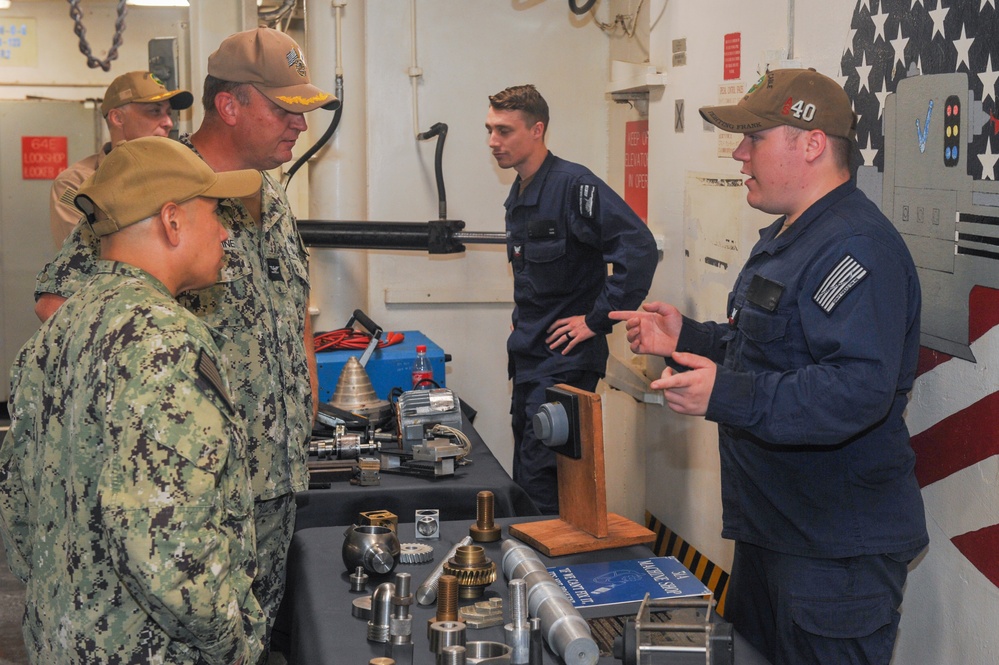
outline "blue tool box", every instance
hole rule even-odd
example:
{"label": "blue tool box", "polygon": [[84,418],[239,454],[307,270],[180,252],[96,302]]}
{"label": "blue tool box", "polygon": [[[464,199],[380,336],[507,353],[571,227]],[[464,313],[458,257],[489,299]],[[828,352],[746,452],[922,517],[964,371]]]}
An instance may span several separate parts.
{"label": "blue tool box", "polygon": [[[412,390],[412,370],[415,359],[417,345],[426,345],[433,373],[433,380],[441,387],[445,387],[445,354],[441,348],[419,331],[402,331],[404,338],[401,343],[374,350],[365,368],[377,396],[381,399],[387,399],[392,388],[400,388],[404,390]],[[352,355],[359,360],[363,354],[363,350],[343,350],[317,353],[319,392],[319,400],[326,403],[331,399],[344,366]]]}

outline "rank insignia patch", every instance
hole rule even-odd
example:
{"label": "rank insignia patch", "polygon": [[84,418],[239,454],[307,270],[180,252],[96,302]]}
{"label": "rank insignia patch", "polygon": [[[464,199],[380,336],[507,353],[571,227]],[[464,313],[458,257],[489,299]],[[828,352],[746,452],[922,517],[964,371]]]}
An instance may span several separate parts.
{"label": "rank insignia patch", "polygon": [[830,271],[814,293],[812,299],[827,314],[831,313],[842,299],[859,283],[867,276],[868,270],[853,257],[848,254],[842,258],[836,266]]}

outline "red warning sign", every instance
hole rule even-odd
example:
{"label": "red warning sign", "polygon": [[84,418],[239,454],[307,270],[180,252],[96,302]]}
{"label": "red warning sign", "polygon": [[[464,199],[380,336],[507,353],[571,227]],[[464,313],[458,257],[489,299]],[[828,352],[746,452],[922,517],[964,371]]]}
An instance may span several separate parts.
{"label": "red warning sign", "polygon": [[637,215],[647,223],[648,205],[648,120],[626,122],[626,129],[624,173],[625,177],[625,200]]}
{"label": "red warning sign", "polygon": [[724,42],[723,75],[724,80],[733,80],[741,78],[741,33],[736,32],[724,35]]}
{"label": "red warning sign", "polygon": [[61,136],[38,137],[22,136],[22,179],[55,179],[61,171],[66,169],[68,165],[68,146],[67,137]]}

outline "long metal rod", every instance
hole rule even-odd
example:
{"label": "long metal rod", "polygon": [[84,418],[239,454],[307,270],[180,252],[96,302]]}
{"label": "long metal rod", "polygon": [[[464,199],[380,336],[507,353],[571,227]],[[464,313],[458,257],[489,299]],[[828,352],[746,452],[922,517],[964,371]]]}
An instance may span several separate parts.
{"label": "long metal rod", "polygon": [[505,244],[507,234],[499,232],[463,232],[464,222],[460,220],[437,220],[425,222],[339,221],[313,220],[299,220],[299,230],[304,243],[309,247],[366,249],[423,250],[433,254],[461,253],[465,250],[464,244]]}
{"label": "long metal rod", "polygon": [[454,239],[467,244],[505,244],[507,240],[506,232],[481,232],[463,231],[452,234]]}

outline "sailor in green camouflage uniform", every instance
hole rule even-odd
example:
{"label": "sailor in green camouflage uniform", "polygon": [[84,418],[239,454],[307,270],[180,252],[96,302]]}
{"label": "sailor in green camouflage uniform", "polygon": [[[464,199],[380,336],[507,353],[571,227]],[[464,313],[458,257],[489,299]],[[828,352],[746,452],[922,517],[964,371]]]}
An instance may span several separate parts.
{"label": "sailor in green camouflage uniform", "polygon": [[174,299],[179,290],[209,285],[218,278],[226,233],[214,213],[218,197],[248,195],[260,188],[260,174],[252,170],[218,174],[178,142],[151,136],[122,144],[109,154],[96,174],[82,184],[77,200],[104,246],[91,279],[51,317],[22,349],[11,372],[11,428],[0,447],[0,528],[12,570],[28,585],[22,631],[32,663],[164,663],[253,663],[262,653],[266,619],[250,588],[256,564],[245,433],[234,407],[212,332]]}
{"label": "sailor in green camouflage uniform", "polygon": [[[307,311],[309,293],[308,258],[283,188],[265,172],[259,197],[250,200],[228,199],[220,201],[219,213],[229,233],[221,279],[213,287],[180,295],[180,301],[226,339],[221,346],[238,413],[245,421],[249,437],[249,464],[254,495],[259,569],[253,590],[272,624],[284,592],[286,558],[294,528],[294,492],[307,489],[307,448],[315,406],[315,360]],[[275,30],[261,28],[229,36],[209,59],[204,89],[205,119],[196,133],[180,138],[217,172],[246,168],[268,171],[290,160],[295,138],[308,127],[303,113],[317,108],[335,108],[340,102],[311,84],[297,44],[289,37]],[[96,241],[84,224],[76,229],[58,257],[38,274],[36,311],[43,319],[92,272]]]}

